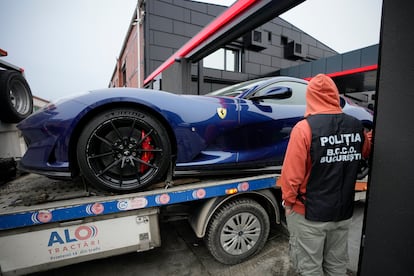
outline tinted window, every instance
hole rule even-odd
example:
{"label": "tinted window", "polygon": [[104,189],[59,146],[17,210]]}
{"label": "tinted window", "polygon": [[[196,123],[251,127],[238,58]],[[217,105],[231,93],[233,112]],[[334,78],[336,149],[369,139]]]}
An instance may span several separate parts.
{"label": "tinted window", "polygon": [[280,81],[282,82],[273,83],[263,88],[262,88],[255,93],[255,95],[260,95],[264,94],[271,89],[273,89],[277,87],[288,87],[292,89],[292,95],[290,98],[284,99],[267,99],[263,100],[266,102],[270,102],[279,104],[300,105],[305,105],[306,103],[306,89],[307,85],[303,83],[286,81]]}
{"label": "tinted window", "polygon": [[263,78],[261,79],[257,79],[244,82],[240,83],[230,86],[208,93],[207,95],[212,96],[230,96],[234,97],[239,95],[247,90],[251,89],[259,85],[263,82],[264,82],[269,78]]}

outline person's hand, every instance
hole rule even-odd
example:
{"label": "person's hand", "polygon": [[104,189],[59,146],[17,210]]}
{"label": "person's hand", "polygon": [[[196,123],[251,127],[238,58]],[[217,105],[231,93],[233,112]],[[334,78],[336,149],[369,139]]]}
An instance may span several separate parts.
{"label": "person's hand", "polygon": [[368,141],[372,141],[372,136],[373,136],[372,132],[374,131],[370,130],[369,131],[365,131],[366,135],[366,137],[370,140]]}
{"label": "person's hand", "polygon": [[291,206],[286,206],[285,209],[285,215],[290,215],[293,211]]}
{"label": "person's hand", "polygon": [[292,211],[292,206],[288,205],[286,205],[284,199],[282,202],[282,205],[285,210],[285,215],[289,215]]}

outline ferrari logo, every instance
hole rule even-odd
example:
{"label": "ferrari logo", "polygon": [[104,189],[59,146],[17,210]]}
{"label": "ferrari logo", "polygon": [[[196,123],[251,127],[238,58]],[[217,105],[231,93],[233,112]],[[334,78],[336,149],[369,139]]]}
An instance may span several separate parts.
{"label": "ferrari logo", "polygon": [[226,108],[219,107],[218,109],[217,107],[217,111],[218,115],[221,119],[224,119],[226,116],[227,112]]}

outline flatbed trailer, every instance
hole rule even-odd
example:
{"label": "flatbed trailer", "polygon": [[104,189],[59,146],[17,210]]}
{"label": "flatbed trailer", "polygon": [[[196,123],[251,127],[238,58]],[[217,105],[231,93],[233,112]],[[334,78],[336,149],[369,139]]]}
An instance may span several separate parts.
{"label": "flatbed trailer", "polygon": [[174,180],[173,185],[157,184],[147,191],[118,195],[106,194],[89,188],[80,180],[68,182],[53,180],[37,175],[28,174],[0,187],[0,272],[4,275],[18,275],[46,270],[75,263],[136,251],[145,251],[161,245],[159,220],[163,217],[178,217],[188,219],[197,237],[205,239],[207,248],[218,261],[227,264],[238,263],[250,257],[259,251],[266,242],[271,224],[280,222],[280,189],[276,186],[277,174],[252,175],[239,177],[221,177],[195,178],[183,177]]}

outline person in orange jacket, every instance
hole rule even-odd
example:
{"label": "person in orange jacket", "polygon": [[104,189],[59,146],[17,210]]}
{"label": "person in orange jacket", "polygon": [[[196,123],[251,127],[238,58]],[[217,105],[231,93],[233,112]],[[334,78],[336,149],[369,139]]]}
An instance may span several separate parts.
{"label": "person in orange jacket", "polygon": [[290,256],[294,267],[299,275],[346,275],[346,269],[348,261],[348,232],[353,212],[354,194],[354,188],[360,160],[368,157],[371,149],[371,132],[367,133],[359,120],[342,112],[338,89],[331,78],[323,74],[319,74],[311,79],[307,87],[306,98],[307,103],[304,119],[296,124],[292,130],[283,165],[280,180],[283,203],[285,210],[287,223],[290,235]]}

